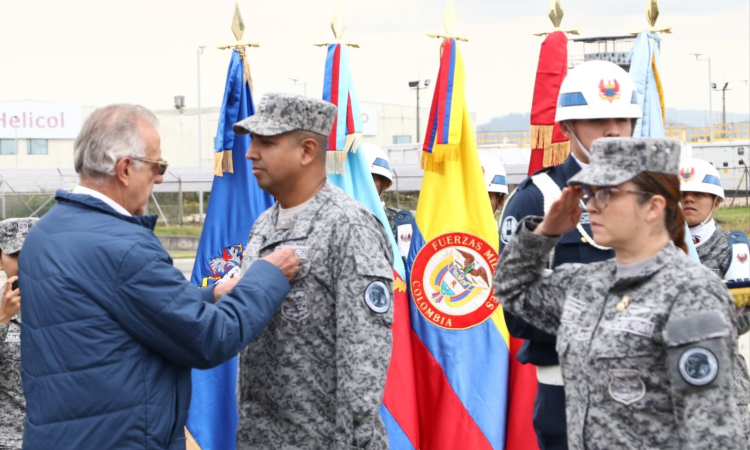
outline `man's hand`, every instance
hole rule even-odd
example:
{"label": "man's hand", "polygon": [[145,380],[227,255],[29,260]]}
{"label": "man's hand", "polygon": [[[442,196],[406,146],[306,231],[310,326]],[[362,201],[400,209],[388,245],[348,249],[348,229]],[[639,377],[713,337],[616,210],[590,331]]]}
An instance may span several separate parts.
{"label": "man's hand", "polygon": [[12,283],[19,278],[16,276],[8,278],[2,293],[2,297],[0,301],[0,323],[7,326],[13,316],[15,316],[20,310],[20,304],[21,300],[20,289],[12,290]]}
{"label": "man's hand", "polygon": [[214,285],[213,289],[214,301],[218,302],[221,297],[226,294],[230,292],[239,281],[240,281],[241,277],[237,276],[238,277],[233,277],[226,280],[221,283]]}
{"label": "man's hand", "polygon": [[262,259],[276,266],[281,270],[289,282],[292,279],[299,269],[300,259],[296,256],[294,248],[285,248],[274,252]]}
{"label": "man's hand", "polygon": [[582,212],[579,206],[580,199],[579,196],[580,188],[576,186],[563,189],[561,197],[552,204],[549,211],[545,216],[541,223],[535,228],[534,233],[542,236],[553,237],[559,236],[573,230],[579,222]]}

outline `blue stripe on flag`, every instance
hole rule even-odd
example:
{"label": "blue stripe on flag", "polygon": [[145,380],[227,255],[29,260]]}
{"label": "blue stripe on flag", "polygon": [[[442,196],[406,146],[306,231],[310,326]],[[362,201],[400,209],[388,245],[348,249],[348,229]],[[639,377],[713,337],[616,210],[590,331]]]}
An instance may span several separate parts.
{"label": "blue stripe on flag", "polygon": [[457,44],[455,40],[452,40],[450,66],[448,76],[449,76],[447,84],[444,119],[443,130],[443,140],[442,144],[448,144],[450,137],[449,133],[450,131],[451,114],[455,75],[455,68],[456,48]]}
{"label": "blue stripe on flag", "polygon": [[412,444],[399,424],[385,406],[381,404],[380,412],[380,416],[388,433],[389,448],[396,450],[415,450]]}

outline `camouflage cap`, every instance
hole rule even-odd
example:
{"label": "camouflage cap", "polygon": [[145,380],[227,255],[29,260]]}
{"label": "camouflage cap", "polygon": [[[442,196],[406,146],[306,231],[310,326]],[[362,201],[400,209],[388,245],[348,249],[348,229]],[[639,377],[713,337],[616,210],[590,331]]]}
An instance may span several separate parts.
{"label": "camouflage cap", "polygon": [[0,251],[5,254],[14,254],[21,250],[23,244],[31,228],[39,219],[37,218],[10,218],[0,222]]}
{"label": "camouflage cap", "polygon": [[630,180],[642,172],[652,172],[669,174],[678,176],[681,145],[677,140],[661,138],[602,138],[594,141],[591,153],[590,164],[579,172],[568,181],[569,185],[585,184],[595,186],[614,186]]}
{"label": "camouflage cap", "polygon": [[255,115],[249,117],[233,125],[233,131],[237,134],[247,134],[252,133],[263,136],[273,136],[296,130],[304,130],[325,136],[329,135],[337,113],[337,107],[331,103],[320,99],[285,93],[268,93],[261,98]]}

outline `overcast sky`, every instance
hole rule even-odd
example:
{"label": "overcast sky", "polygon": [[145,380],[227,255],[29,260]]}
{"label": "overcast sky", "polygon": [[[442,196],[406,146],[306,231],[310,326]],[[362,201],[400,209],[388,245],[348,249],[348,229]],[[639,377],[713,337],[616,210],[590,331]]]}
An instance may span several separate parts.
{"label": "overcast sky", "polygon": [[[80,103],[97,106],[115,102],[139,103],[154,109],[172,108],[174,95],[185,94],[187,107],[197,107],[196,47],[207,46],[201,60],[202,105],[220,105],[230,54],[216,46],[233,42],[231,22],[235,0],[0,0],[0,101],[27,100]],[[711,55],[713,81],[718,84],[728,81],[727,112],[750,113],[750,68],[750,0],[661,0],[658,27],[673,26],[673,35],[662,35],[662,77],[667,107],[688,109],[708,109],[708,67],[688,53]],[[469,36],[470,42],[461,44],[467,75],[466,97],[470,110],[477,112],[479,124],[504,113],[529,111],[541,39],[531,34],[553,27],[546,16],[549,0],[455,0],[458,19],[455,33]],[[439,41],[427,38],[424,33],[442,31],[443,0],[342,0],[347,28],[344,41],[359,41],[363,48],[351,51],[351,68],[360,100],[414,105],[415,95],[406,82],[420,78],[437,78]],[[336,0],[239,0],[246,26],[245,39],[261,41],[261,48],[248,51],[257,99],[268,91],[303,92],[303,86],[295,86],[288,78],[297,78],[306,82],[307,95],[321,96],[326,51],[311,44],[332,41],[330,26]],[[646,28],[645,0],[562,0],[565,13],[562,28],[580,28],[583,36],[619,35]],[[713,96],[714,111],[721,111],[721,92]],[[422,98],[422,106],[429,107],[431,88]],[[580,44],[571,46],[570,54],[582,51]]]}

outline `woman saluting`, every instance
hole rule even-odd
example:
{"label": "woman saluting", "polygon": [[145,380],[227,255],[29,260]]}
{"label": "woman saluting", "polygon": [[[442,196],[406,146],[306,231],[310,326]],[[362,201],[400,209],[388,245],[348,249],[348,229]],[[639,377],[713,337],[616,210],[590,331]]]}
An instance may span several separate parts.
{"label": "woman saluting", "polygon": [[[506,309],[545,331],[557,334],[557,348],[565,381],[568,440],[570,449],[745,449],[744,436],[732,390],[732,367],[736,350],[735,312],[733,299],[720,279],[709,270],[689,260],[684,251],[684,215],[679,206],[680,188],[678,177],[680,147],[678,142],[664,139],[598,139],[593,146],[591,164],[572,178],[545,218],[525,217],[502,256],[494,280],[495,293]],[[596,243],[615,249],[615,259],[586,265],[570,264],[557,267],[554,271],[545,270],[545,260],[561,235],[573,229],[581,217],[580,200],[586,206]]]}

